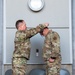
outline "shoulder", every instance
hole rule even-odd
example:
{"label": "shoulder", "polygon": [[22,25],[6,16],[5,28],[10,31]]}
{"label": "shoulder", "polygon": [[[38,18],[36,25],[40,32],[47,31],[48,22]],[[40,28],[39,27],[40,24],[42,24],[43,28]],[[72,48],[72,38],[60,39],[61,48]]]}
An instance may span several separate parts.
{"label": "shoulder", "polygon": [[24,33],[25,33],[25,31],[21,31],[19,30],[15,32],[17,33],[15,34]]}
{"label": "shoulder", "polygon": [[60,38],[60,36],[58,32],[54,31],[52,31],[52,35]]}
{"label": "shoulder", "polygon": [[15,35],[22,33],[20,31],[16,31]]}
{"label": "shoulder", "polygon": [[16,31],[15,35],[17,36],[20,35],[24,34],[24,31],[18,31],[20,30]]}
{"label": "shoulder", "polygon": [[55,36],[60,38],[60,36],[58,32],[52,30],[52,31],[49,32],[47,36],[48,37],[49,37],[52,36],[50,37],[54,36],[55,38]]}

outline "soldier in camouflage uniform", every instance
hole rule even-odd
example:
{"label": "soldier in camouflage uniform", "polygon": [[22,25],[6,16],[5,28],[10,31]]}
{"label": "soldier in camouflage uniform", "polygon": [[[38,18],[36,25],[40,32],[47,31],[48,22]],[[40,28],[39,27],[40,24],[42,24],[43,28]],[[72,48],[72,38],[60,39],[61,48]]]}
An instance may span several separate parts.
{"label": "soldier in camouflage uniform", "polygon": [[18,20],[16,23],[17,33],[16,31],[15,39],[14,44],[15,42],[15,49],[13,53],[12,63],[12,67],[13,73],[12,75],[26,75],[27,61],[29,59],[30,55],[30,38],[38,33],[43,29],[44,29],[44,27],[48,26],[47,22],[46,24],[41,24],[35,28],[32,28],[28,30],[27,31],[26,27],[27,29],[26,24],[24,21],[25,20]]}
{"label": "soldier in camouflage uniform", "polygon": [[41,35],[45,36],[44,46],[43,49],[43,57],[47,65],[46,68],[46,75],[60,75],[61,64],[61,60],[60,47],[60,37],[57,32],[50,30],[46,27],[47,28],[43,28],[45,29],[41,32]]}

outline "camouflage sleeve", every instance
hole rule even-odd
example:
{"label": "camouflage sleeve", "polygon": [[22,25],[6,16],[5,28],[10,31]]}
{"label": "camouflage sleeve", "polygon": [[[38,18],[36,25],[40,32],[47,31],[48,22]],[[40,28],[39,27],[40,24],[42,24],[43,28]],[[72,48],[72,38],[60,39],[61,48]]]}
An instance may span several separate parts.
{"label": "camouflage sleeve", "polygon": [[46,27],[45,24],[38,24],[40,25],[35,28],[32,28],[28,30],[27,30],[26,34],[26,38],[29,38],[37,34],[38,33]]}
{"label": "camouflage sleeve", "polygon": [[58,33],[57,32],[53,32],[51,38],[52,36],[51,41],[51,49],[52,49],[50,57],[54,59],[59,57],[61,55],[60,52],[60,37]]}
{"label": "camouflage sleeve", "polygon": [[39,24],[36,28],[32,28],[28,30],[24,31],[17,31],[15,36],[15,38],[16,36],[15,41],[23,41],[23,43],[25,39],[30,38],[38,33],[47,26],[44,25],[46,24]]}
{"label": "camouflage sleeve", "polygon": [[44,60],[46,60],[50,57],[51,51],[51,46],[50,35],[47,35],[45,38],[43,50],[43,56]]}
{"label": "camouflage sleeve", "polygon": [[13,41],[18,42],[24,42],[26,40],[24,39],[25,37],[26,36],[24,31],[17,31],[15,35],[15,40]]}

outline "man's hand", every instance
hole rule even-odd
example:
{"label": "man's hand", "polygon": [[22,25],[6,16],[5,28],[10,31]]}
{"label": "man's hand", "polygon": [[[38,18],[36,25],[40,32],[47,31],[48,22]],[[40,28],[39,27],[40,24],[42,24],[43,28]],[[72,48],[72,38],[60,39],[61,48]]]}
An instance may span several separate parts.
{"label": "man's hand", "polygon": [[49,26],[49,23],[47,23],[43,24],[47,27]]}
{"label": "man's hand", "polygon": [[50,58],[49,61],[51,63],[53,63],[55,59]]}

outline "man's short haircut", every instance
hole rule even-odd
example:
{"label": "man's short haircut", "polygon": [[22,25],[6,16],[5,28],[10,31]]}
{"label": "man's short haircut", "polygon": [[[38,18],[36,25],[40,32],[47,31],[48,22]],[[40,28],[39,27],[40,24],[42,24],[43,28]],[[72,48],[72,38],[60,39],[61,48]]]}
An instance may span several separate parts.
{"label": "man's short haircut", "polygon": [[43,35],[43,30],[45,29],[49,29],[50,28],[46,27],[42,30],[41,29],[40,34]]}
{"label": "man's short haircut", "polygon": [[23,22],[25,20],[17,20],[15,26],[18,30],[18,27],[19,23]]}

